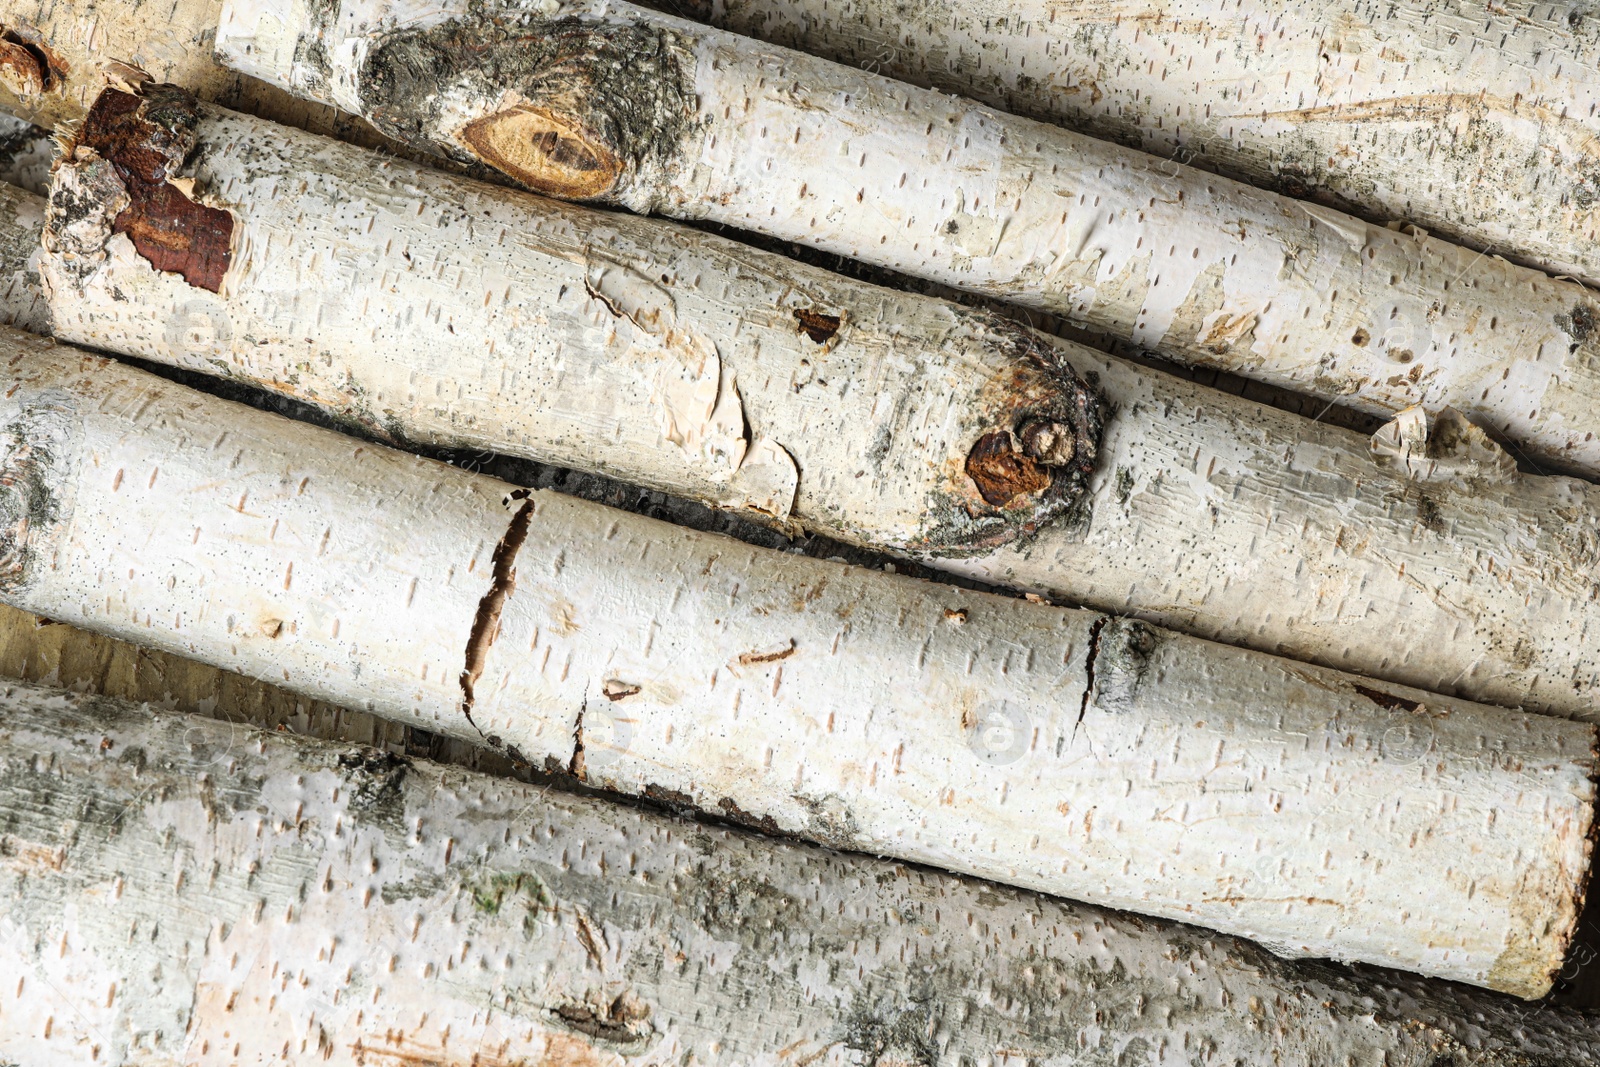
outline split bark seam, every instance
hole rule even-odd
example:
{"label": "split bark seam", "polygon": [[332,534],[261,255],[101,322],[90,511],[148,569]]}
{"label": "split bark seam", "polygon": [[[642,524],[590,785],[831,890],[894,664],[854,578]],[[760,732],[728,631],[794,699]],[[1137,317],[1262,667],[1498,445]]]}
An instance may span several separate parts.
{"label": "split bark seam", "polygon": [[1087,654],[1085,664],[1086,676],[1080,704],[1079,714],[1067,746],[1070,751],[1075,741],[1077,733],[1086,715],[1089,704],[1093,696],[1095,687],[1096,668],[1102,632],[1107,624],[1111,620],[1111,616],[1101,616],[1092,623],[1089,633]]}
{"label": "split bark seam", "polygon": [[[527,535],[535,507],[530,490],[522,489],[507,495],[507,504],[519,499],[522,503],[510,521],[504,534],[494,549],[491,559],[491,584],[479,603],[467,643],[460,680],[462,695],[461,708],[467,719],[482,734],[472,716],[475,695],[474,688],[483,671],[489,650],[498,634],[500,616],[516,582],[515,559]],[[493,744],[497,739],[484,734],[486,740]]]}

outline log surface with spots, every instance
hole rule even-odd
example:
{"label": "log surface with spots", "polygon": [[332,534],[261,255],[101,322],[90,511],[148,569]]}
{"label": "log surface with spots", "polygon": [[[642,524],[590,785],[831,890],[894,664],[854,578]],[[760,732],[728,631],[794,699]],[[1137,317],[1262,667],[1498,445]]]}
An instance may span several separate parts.
{"label": "log surface with spots", "polygon": [[243,0],[225,4],[218,53],[250,74],[367,117],[393,138],[450,159],[487,164],[542,192],[736,226],[1076,319],[1180,362],[1223,368],[1374,412],[1455,408],[1548,468],[1600,475],[1600,304],[1584,286],[1433,239],[1414,227],[1393,230],[1117,145],[615,0],[327,0]]}
{"label": "log surface with spots", "polygon": [[1468,0],[1403,0],[1378,5],[1349,0],[897,0],[696,0],[683,6],[720,27],[985,102],[1006,111],[1044,120],[1378,220],[1405,219],[1457,241],[1594,283],[1600,281],[1600,256],[1593,247],[1600,218],[1600,75],[1600,12],[1590,0],[1475,2]]}
{"label": "log surface with spots", "polygon": [[0,1055],[18,1063],[121,1065],[265,1061],[322,1066],[424,1063],[445,1067],[535,1063],[613,1067],[642,1060],[720,1065],[985,1064],[1020,1055],[1073,1067],[1172,1063],[1172,1055],[1293,1067],[1382,1062],[1391,1067],[1590,1067],[1600,1040],[1593,1019],[1380,971],[1356,975],[1323,965],[1281,962],[1249,944],[943,875],[694,824],[386,754],[14,684],[0,690],[0,841],[0,957],[9,979],[0,994]]}
{"label": "log surface with spots", "polygon": [[1151,372],[967,308],[868,285],[672,224],[575,207],[443,174],[152,90],[146,100],[110,91],[56,175],[46,255],[33,266],[44,213],[38,200],[0,190],[0,235],[17,306],[30,306],[25,283],[42,269],[60,337],[255,383],[310,401],[390,440],[492,449],[593,471],[930,562],[975,579],[1053,595],[1208,637],[1498,705],[1600,719],[1599,489],[1572,478],[1522,476],[1476,432],[1456,419],[1400,419],[1376,440]]}
{"label": "log surface with spots", "polygon": [[1534,997],[1547,991],[1572,939],[1586,883],[1594,818],[1595,726],[1435,697],[1110,618],[773,552],[559,495],[528,490],[224,401],[67,347],[6,330],[0,396],[0,599],[26,610],[272,681],[292,691],[470,740],[615,791],[681,803],[782,832],[1251,936],[1283,953],[1382,963]]}

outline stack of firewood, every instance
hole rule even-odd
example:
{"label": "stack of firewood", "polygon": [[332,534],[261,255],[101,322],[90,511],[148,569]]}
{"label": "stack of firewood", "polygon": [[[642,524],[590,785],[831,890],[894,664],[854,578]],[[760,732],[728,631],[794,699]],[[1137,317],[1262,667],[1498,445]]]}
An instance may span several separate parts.
{"label": "stack of firewood", "polygon": [[0,690],[0,1061],[22,1064],[856,1065],[1600,1065],[1599,919],[1584,913],[1596,832],[1600,659],[1600,207],[1600,17],[1581,5],[1206,3],[1126,7],[1020,0],[738,0],[671,14],[617,0],[7,0],[0,33],[0,303],[0,672],[18,680]]}

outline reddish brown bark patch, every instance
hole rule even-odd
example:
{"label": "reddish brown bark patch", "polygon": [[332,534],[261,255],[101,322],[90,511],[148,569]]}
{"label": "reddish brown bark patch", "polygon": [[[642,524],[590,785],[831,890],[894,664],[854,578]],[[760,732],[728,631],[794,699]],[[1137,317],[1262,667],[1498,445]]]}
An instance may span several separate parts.
{"label": "reddish brown bark patch", "polygon": [[45,45],[37,32],[29,29],[0,28],[0,83],[19,96],[27,97],[58,88],[68,71],[67,66]]}
{"label": "reddish brown bark patch", "polygon": [[1017,496],[1039,492],[1051,486],[1052,476],[1032,458],[1015,449],[1010,432],[999,431],[986,434],[978,440],[968,454],[965,469],[985,502],[994,507],[1004,507]]}
{"label": "reddish brown bark patch", "polygon": [[793,313],[799,325],[799,330],[817,344],[825,344],[835,336],[840,326],[841,320],[839,316],[829,315],[808,309],[795,309]]}
{"label": "reddish brown bark patch", "polygon": [[172,86],[155,85],[138,95],[107,88],[96,100],[76,138],[76,146],[89,147],[113,165],[124,184],[131,203],[113,219],[113,232],[127,234],[137,251],[158,270],[177,273],[194,286],[218,293],[231,261],[231,243],[234,221],[230,212],[194,202],[170,180],[193,147],[197,113],[193,96]]}

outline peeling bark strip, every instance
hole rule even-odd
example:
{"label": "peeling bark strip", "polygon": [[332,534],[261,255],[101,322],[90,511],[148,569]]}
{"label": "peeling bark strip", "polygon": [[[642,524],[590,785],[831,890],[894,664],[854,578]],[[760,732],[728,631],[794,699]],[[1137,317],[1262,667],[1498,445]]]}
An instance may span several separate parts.
{"label": "peeling bark strip", "polygon": [[1558,272],[1600,283],[1600,258],[1593,248],[1600,217],[1600,153],[1596,146],[1600,17],[1588,3],[1441,4],[1409,0],[1374,7],[1349,0],[1201,0],[1106,3],[1101,0],[911,0],[888,7],[870,0],[699,0],[687,7],[718,26],[1040,119],[1377,219],[1407,219],[1441,234]]}
{"label": "peeling bark strip", "polygon": [[[158,270],[177,272],[191,285],[218,293],[229,265],[233,218],[227,211],[199,204],[169,179],[176,176],[193,146],[197,104],[192,95],[169,86],[146,86],[141,96],[112,89],[103,92],[74,136],[73,158],[88,162],[97,156],[112,164],[128,203],[113,219],[111,232],[128,235],[136,251]],[[71,226],[75,220],[66,217],[57,226]]]}
{"label": "peeling bark strip", "polygon": [[[490,164],[538,190],[739,227],[1072,318],[1180,362],[1219,368],[1377,413],[1454,408],[1556,469],[1600,475],[1600,334],[1581,325],[1600,316],[1600,306],[1584,286],[1429,238],[1413,226],[1394,230],[1064,130],[614,0],[458,0],[425,4],[415,0],[225,0],[218,52],[242,71],[370,118],[389,134],[419,149]],[[1558,194],[1544,189],[1506,202],[1506,222],[1524,198],[1554,203]],[[611,58],[637,49],[638,70]],[[1586,235],[1600,217],[1584,207]],[[1142,14],[1124,32],[1145,32]]]}
{"label": "peeling bark strip", "polygon": [[[591,785],[743,814],[793,834],[1253,936],[1284,953],[1386,963],[1534,997],[1547,990],[1574,932],[1594,816],[1595,727],[1463,703],[1130,624],[1095,626],[1104,616],[982,594],[765,550],[546,492],[531,493],[513,518],[506,484],[197,394],[138,370],[6,332],[0,425],[27,428],[0,442],[5,465],[28,468],[52,506],[10,511],[17,565],[0,594],[15,606],[265,678],[301,692],[470,740],[489,739],[538,766],[581,767]],[[471,722],[461,713],[468,644],[474,649]],[[1357,685],[1408,701],[1401,710],[1374,703]],[[486,594],[501,593],[496,621],[483,625]],[[1417,880],[1417,869],[1450,872],[1444,880]]]}
{"label": "peeling bark strip", "polygon": [[1394,974],[1283,962],[1246,943],[888,863],[764,839],[364,750],[23,686],[0,689],[0,797],[9,816],[0,857],[0,961],[8,972],[0,1055],[15,1063],[120,1065],[229,1060],[343,1067],[402,1062],[454,1067],[491,1064],[695,1063],[715,1067],[768,1063],[988,1064],[1016,1056],[1069,1065],[1168,1063],[1174,1047],[1216,1062],[1308,1067],[1382,1062],[1390,1067],[1594,1067],[1600,1035],[1593,1020]]}
{"label": "peeling bark strip", "polygon": [[[235,214],[237,256],[225,294],[213,295],[154,269],[110,228],[118,186],[96,184],[94,164],[67,163],[56,172],[44,272],[57,331],[64,339],[249,381],[307,400],[386,438],[510,452],[801,525],[846,541],[919,557],[948,570],[1257,649],[1491,703],[1600,720],[1600,611],[1591,547],[1600,537],[1600,490],[1574,479],[1519,477],[1453,420],[1410,415],[1376,440],[1159,374],[943,301],[862,284],[676,225],[580,208],[444,175],[268,123],[202,107],[183,181]],[[991,504],[969,467],[975,445],[998,434],[1029,485],[1050,484]],[[8,234],[0,212],[0,240],[21,248],[38,238],[37,207]],[[817,341],[807,321],[835,331]],[[1015,486],[989,484],[993,500]]]}

